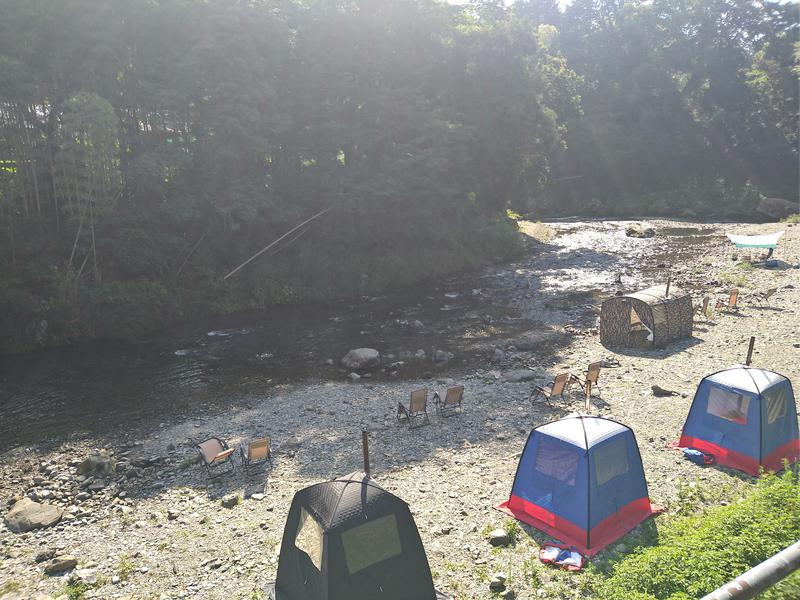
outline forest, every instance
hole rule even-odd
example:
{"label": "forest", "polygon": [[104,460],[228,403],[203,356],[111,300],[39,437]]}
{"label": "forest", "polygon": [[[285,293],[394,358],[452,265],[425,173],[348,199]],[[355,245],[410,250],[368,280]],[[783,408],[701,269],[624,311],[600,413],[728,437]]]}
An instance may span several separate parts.
{"label": "forest", "polygon": [[[519,250],[513,212],[540,218],[568,215],[749,219],[761,196],[798,200],[798,4],[741,0],[576,0],[561,8],[556,0],[477,0],[458,6],[435,0],[0,0],[0,352],[16,352],[88,339],[135,339],[181,320],[293,302],[313,302],[380,291],[513,256]],[[270,242],[321,211],[320,215],[230,278],[224,276]]]}

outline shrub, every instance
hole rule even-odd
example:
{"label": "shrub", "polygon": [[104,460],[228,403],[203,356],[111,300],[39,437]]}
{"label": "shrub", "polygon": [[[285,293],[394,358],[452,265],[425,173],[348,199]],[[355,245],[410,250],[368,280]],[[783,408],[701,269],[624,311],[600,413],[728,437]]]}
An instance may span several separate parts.
{"label": "shrub", "polygon": [[[800,538],[800,496],[798,485],[793,481],[791,471],[781,476],[766,476],[758,482],[755,489],[742,501],[731,505],[712,508],[702,514],[679,519],[659,530],[659,545],[638,550],[614,564],[611,576],[596,584],[594,597],[603,600],[635,598],[639,600],[679,600],[701,597],[778,552]],[[783,582],[782,588],[773,588],[773,599],[797,597],[792,592],[800,582],[795,579]],[[783,587],[789,595],[781,595]]]}

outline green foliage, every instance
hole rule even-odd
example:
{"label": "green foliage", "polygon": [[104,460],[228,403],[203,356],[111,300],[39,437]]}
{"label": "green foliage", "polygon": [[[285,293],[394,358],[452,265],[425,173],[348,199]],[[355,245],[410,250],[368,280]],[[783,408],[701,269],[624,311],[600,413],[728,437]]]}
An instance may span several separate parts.
{"label": "green foliage", "polygon": [[730,271],[726,271],[721,273],[719,277],[721,282],[724,284],[735,287],[745,287],[748,283],[748,278],[743,274]]}
{"label": "green foliage", "polygon": [[793,214],[788,216],[781,220],[783,221],[781,222],[790,223],[796,224],[800,223],[800,213],[796,214]]}
{"label": "green foliage", "polygon": [[4,595],[19,591],[22,588],[18,581],[10,580],[3,583],[0,587],[0,597],[4,596]]}
{"label": "green foliage", "polygon": [[[614,564],[609,577],[596,583],[593,597],[603,600],[634,598],[642,600],[681,600],[703,596],[796,541],[800,535],[800,491],[790,471],[778,476],[769,475],[761,478],[746,498],[730,505],[710,508],[701,514],[677,519],[665,526],[659,527],[658,545],[638,549]],[[784,583],[786,590],[796,589],[797,580]],[[772,598],[789,598],[795,596],[785,595],[775,589]]]}
{"label": "green foliage", "polygon": [[[551,0],[467,3],[460,8],[438,0],[275,0],[270,2],[111,0],[37,0],[5,0],[0,21],[0,345],[0,352],[95,337],[127,337],[151,331],[172,320],[304,300],[323,300],[384,290],[514,255],[520,249],[512,216],[522,213],[751,218],[760,196],[797,197],[796,4],[757,4],[728,0],[597,2],[576,0],[562,10]],[[304,219],[326,208],[330,212],[225,283],[224,274]]]}

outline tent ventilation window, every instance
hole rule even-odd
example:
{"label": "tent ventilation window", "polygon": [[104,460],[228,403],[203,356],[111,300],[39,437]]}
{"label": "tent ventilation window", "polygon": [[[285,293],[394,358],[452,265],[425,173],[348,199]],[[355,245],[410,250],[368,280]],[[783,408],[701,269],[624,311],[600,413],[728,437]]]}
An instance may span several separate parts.
{"label": "tent ventilation window", "polygon": [[764,395],[764,399],[766,400],[767,422],[768,424],[772,424],[777,420],[785,417],[787,410],[787,402],[786,391],[783,387],[777,387],[768,395]]}
{"label": "tent ventilation window", "polygon": [[747,422],[747,414],[751,397],[739,394],[716,387],[714,387],[709,392],[707,413],[712,415],[744,426]]}
{"label": "tent ventilation window", "polygon": [[396,518],[394,514],[374,519],[343,532],[341,536],[348,571],[352,575],[375,564],[401,554],[402,550]]}
{"label": "tent ventilation window", "polygon": [[535,468],[540,473],[558,480],[570,486],[574,486],[576,482],[576,476],[579,460],[579,453],[571,446],[548,437],[541,437],[537,451],[535,461]]}
{"label": "tent ventilation window", "polygon": [[298,530],[295,540],[295,546],[307,555],[318,571],[321,571],[321,565],[323,549],[323,529],[312,515],[302,507]]}
{"label": "tent ventilation window", "polygon": [[621,436],[608,443],[598,446],[593,449],[593,463],[597,485],[602,485],[610,481],[617,476],[622,475],[628,472],[627,445],[624,438]]}

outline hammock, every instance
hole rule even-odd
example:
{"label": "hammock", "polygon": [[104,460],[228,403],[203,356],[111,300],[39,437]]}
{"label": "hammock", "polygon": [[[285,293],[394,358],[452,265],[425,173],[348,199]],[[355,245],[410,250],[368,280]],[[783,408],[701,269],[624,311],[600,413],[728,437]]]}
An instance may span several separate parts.
{"label": "hammock", "polygon": [[735,244],[737,248],[766,248],[775,249],[780,238],[784,235],[784,230],[776,233],[764,235],[753,236],[726,234],[730,241]]}

